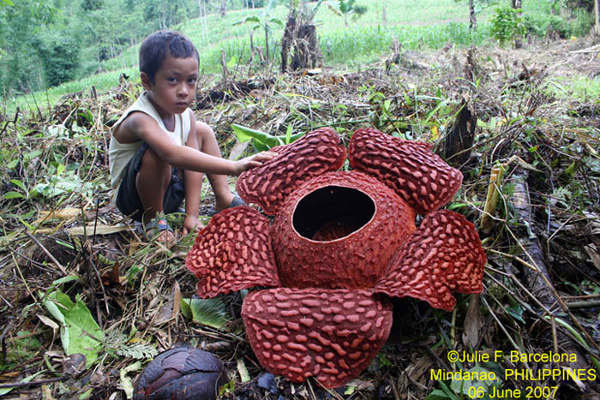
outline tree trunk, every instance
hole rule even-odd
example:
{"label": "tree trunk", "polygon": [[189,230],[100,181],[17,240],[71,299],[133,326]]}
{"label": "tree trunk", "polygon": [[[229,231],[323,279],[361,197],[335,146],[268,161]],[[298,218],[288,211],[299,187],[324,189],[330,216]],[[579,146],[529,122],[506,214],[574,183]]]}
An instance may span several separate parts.
{"label": "tree trunk", "polygon": [[220,9],[220,15],[221,17],[225,17],[226,15],[227,4],[227,0],[221,0]]}
{"label": "tree trunk", "polygon": [[387,18],[386,1],[384,0],[382,0],[381,4],[382,6],[382,25],[387,25]]}
{"label": "tree trunk", "polygon": [[268,34],[269,30],[266,26],[265,28],[265,47],[266,57],[267,65],[270,61],[269,56],[269,36]]}
{"label": "tree trunk", "polygon": [[318,44],[315,25],[309,24],[301,24],[298,29],[297,38],[295,39],[294,54],[292,59],[291,68],[293,70],[297,70],[303,68],[314,68],[318,65],[321,55]]}
{"label": "tree trunk", "polygon": [[284,73],[287,71],[288,59],[289,53],[294,42],[297,32],[297,12],[295,8],[290,8],[290,13],[287,21],[282,40],[281,57],[281,72]]}
{"label": "tree trunk", "polygon": [[473,31],[477,29],[477,24],[476,17],[475,13],[474,0],[469,0],[469,5],[470,23],[470,27],[469,25],[470,30],[474,30]]}
{"label": "tree trunk", "polygon": [[600,0],[595,0],[594,3],[594,8],[595,22],[594,29],[596,34],[600,33]]}
{"label": "tree trunk", "polygon": [[[520,0],[512,0],[512,7],[515,9],[521,9],[522,5],[522,1]],[[518,39],[515,39],[515,48],[517,48],[517,49],[522,47],[522,43],[519,37]],[[519,14],[521,14],[520,11]],[[595,0],[597,1],[599,0]]]}
{"label": "tree trunk", "polygon": [[208,31],[206,18],[207,14],[206,7],[206,0],[198,0],[199,12],[201,28],[202,39],[206,41],[208,40]]}

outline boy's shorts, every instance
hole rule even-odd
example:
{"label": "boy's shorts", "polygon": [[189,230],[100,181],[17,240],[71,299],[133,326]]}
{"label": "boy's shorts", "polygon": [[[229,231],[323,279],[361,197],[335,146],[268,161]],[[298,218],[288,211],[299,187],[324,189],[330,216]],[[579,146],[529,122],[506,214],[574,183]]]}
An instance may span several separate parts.
{"label": "boy's shorts", "polygon": [[[116,200],[116,205],[121,212],[137,221],[141,221],[144,209],[138,194],[136,186],[136,178],[141,166],[142,159],[146,151],[149,147],[147,143],[143,143],[126,166],[125,174],[120,184]],[[171,213],[177,211],[182,202],[185,197],[185,188],[183,180],[180,176],[178,168],[172,167],[172,172],[170,181],[163,199],[163,209],[164,213]]]}

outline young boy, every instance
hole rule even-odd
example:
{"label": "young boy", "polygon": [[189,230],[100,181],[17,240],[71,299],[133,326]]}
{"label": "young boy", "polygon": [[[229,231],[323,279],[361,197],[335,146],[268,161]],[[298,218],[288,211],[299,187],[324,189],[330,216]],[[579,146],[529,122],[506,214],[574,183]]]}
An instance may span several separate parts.
{"label": "young boy", "polygon": [[172,243],[175,237],[163,214],[176,211],[185,197],[185,217],[183,227],[184,235],[197,228],[203,173],[206,173],[215,194],[217,211],[244,203],[230,192],[225,175],[238,175],[245,170],[260,165],[274,157],[273,153],[264,152],[238,161],[230,161],[222,158],[214,133],[209,126],[196,120],[189,106],[195,98],[199,57],[196,49],[189,39],[177,32],[161,31],[152,34],[143,41],[139,54],[140,76],[145,91],[114,125],[110,142],[109,157],[112,187],[117,190],[116,204],[121,212],[143,223],[148,237],[155,237],[162,242]]}

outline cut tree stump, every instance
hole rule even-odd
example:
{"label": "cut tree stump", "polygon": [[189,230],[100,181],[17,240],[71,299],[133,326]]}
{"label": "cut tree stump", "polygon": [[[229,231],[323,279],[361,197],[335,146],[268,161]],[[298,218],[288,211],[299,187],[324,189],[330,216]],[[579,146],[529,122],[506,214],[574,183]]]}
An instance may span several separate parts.
{"label": "cut tree stump", "polygon": [[452,127],[449,131],[444,141],[443,150],[444,157],[448,163],[454,166],[460,166],[466,162],[470,157],[475,136],[477,123],[477,116],[473,107],[468,97],[464,96],[460,106],[460,110]]}

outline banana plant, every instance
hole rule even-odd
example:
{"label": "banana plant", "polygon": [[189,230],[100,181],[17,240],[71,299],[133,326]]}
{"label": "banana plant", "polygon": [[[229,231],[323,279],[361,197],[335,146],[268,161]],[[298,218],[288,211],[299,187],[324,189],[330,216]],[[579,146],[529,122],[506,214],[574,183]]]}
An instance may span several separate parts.
{"label": "banana plant", "polygon": [[348,27],[348,16],[352,16],[353,19],[356,19],[363,15],[367,10],[366,6],[357,5],[355,0],[337,0],[337,2],[335,1],[328,3],[328,7],[338,16],[343,16],[345,26]]}
{"label": "banana plant", "polygon": [[276,4],[276,0],[270,0],[267,7],[263,8],[262,12],[257,16],[250,16],[240,21],[235,22],[233,25],[238,25],[246,23],[250,23],[254,25],[251,28],[253,32],[258,29],[263,29],[265,36],[265,49],[266,59],[268,63],[269,57],[269,37],[272,30],[272,25],[277,25],[280,27],[284,26],[283,22],[279,19],[272,16],[272,13],[275,8]]}

